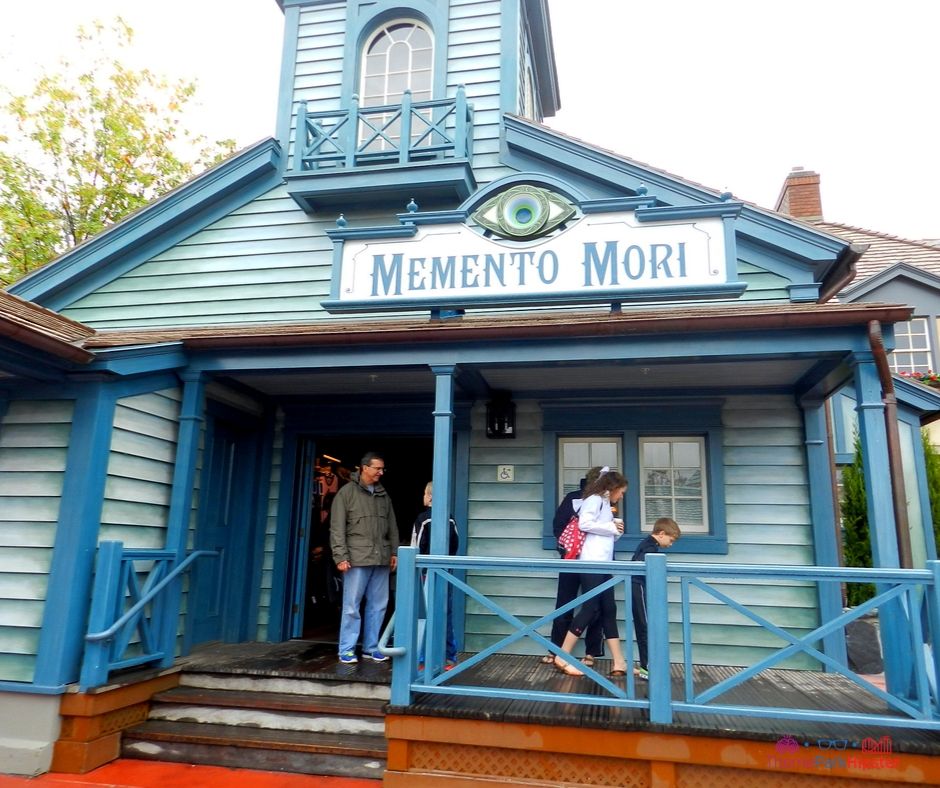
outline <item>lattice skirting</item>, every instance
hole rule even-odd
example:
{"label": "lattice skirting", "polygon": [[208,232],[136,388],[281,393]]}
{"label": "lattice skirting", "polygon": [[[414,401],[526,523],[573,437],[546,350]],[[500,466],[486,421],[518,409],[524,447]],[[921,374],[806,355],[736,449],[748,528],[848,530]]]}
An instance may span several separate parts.
{"label": "lattice skirting", "polygon": [[698,737],[639,731],[623,731],[397,715],[386,716],[386,730],[389,746],[384,788],[454,788],[503,782],[518,786],[601,786],[609,788],[871,788],[915,784],[940,785],[940,760],[929,756],[901,754],[888,759],[882,769],[876,756],[855,756],[855,760],[831,758],[783,764],[773,742],[740,739]]}

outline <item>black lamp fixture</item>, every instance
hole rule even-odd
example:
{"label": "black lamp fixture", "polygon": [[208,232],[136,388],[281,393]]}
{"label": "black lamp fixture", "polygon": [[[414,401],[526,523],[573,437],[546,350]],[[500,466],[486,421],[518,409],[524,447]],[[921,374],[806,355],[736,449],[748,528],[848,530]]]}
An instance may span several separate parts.
{"label": "black lamp fixture", "polygon": [[486,406],[486,434],[488,438],[499,439],[515,438],[516,434],[515,419],[515,413],[516,407],[511,398],[511,393],[507,391],[493,391],[490,400]]}

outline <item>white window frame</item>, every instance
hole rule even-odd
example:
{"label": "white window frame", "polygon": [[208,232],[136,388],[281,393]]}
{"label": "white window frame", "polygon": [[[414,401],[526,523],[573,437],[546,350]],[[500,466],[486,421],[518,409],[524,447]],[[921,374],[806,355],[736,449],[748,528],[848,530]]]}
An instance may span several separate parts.
{"label": "white window frame", "polygon": [[[590,468],[597,466],[609,465],[610,469],[620,471],[623,467],[623,442],[621,436],[592,435],[588,436],[576,436],[558,437],[558,488],[563,496],[577,489],[579,480],[584,477]],[[565,446],[577,443],[589,443],[588,454],[588,463],[585,468],[578,465],[565,466]],[[590,444],[613,445],[616,455],[616,463],[612,464],[595,459],[595,451]]]}
{"label": "white window frame", "polygon": [[[895,323],[894,332],[896,349],[890,354],[889,360],[892,371],[910,373],[927,372],[933,370],[930,334],[930,323],[927,317],[914,317],[909,321]],[[915,355],[924,354],[926,358],[926,363],[922,364],[915,363]],[[899,345],[906,339],[907,348],[900,348]]]}
{"label": "white window frame", "polygon": [[[684,534],[710,534],[707,467],[708,463],[706,439],[702,436],[690,435],[668,435],[658,436],[650,435],[640,437],[638,441],[639,488],[641,520],[639,529],[644,533],[651,533],[653,522],[660,516],[669,516],[676,520]],[[648,513],[647,488],[647,468],[645,462],[645,446],[651,443],[670,443],[669,467],[655,466],[656,470],[667,470],[671,478],[676,469],[689,466],[677,466],[674,461],[673,445],[679,443],[694,443],[698,445],[701,496],[678,496],[674,489],[670,495],[649,496],[658,500],[669,499],[671,503],[671,512],[666,512],[660,509],[654,514]],[[693,499],[701,501],[702,523],[689,523],[688,518],[676,513],[676,501]]]}
{"label": "white window frame", "polygon": [[[425,23],[413,18],[397,18],[379,26],[365,42],[361,55],[359,90],[361,108],[401,104],[405,89],[412,91],[412,102],[430,101],[434,94],[434,61],[435,43],[432,31]],[[370,51],[384,35],[392,39],[392,29],[406,26],[423,31],[429,42],[429,47],[413,47],[410,41],[393,41],[393,46],[404,43],[410,47],[408,69],[393,71],[388,61],[391,48],[385,54],[384,70],[380,73],[369,73]],[[369,144],[369,151],[374,152],[392,149],[392,144],[382,138]],[[426,67],[414,68],[415,52],[429,49]],[[427,89],[415,90],[414,83],[416,74],[427,74]],[[394,127],[387,132],[395,145],[400,144],[400,134],[399,121],[395,121]],[[383,79],[383,88],[381,94],[367,89],[369,80]],[[405,76],[401,90],[389,88],[389,80],[395,76]],[[374,121],[383,125],[392,118],[391,114],[387,116],[373,116]],[[365,127],[360,132],[360,139],[371,137],[371,132]],[[419,129],[415,129],[413,137],[423,132]]]}

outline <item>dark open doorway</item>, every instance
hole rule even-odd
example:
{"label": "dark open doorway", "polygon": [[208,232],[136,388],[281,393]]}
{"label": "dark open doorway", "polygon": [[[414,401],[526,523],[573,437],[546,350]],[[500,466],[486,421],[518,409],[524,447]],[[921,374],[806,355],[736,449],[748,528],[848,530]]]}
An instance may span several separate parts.
{"label": "dark open doorway", "polygon": [[[293,629],[302,632],[302,638],[325,642],[335,642],[337,638],[341,597],[341,578],[334,565],[329,545],[329,507],[332,497],[356,469],[362,456],[370,450],[383,455],[387,470],[382,482],[392,500],[399,532],[400,543],[408,545],[413,522],[422,509],[422,498],[425,485],[431,478],[433,458],[433,441],[431,437],[405,436],[368,437],[358,436],[335,437],[309,440],[304,449],[310,459],[311,483],[296,488],[310,499],[297,507],[298,512],[305,505],[309,507],[309,540],[299,540],[306,555],[303,607]],[[392,581],[392,600],[394,596],[394,575]],[[389,614],[394,606],[390,603]]]}

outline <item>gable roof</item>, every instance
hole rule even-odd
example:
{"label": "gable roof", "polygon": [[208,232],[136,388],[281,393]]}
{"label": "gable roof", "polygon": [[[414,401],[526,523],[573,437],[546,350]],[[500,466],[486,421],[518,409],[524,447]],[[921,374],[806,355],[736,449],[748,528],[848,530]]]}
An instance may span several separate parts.
{"label": "gable roof", "polygon": [[8,288],[8,292],[55,309],[60,309],[178,242],[214,219],[218,218],[280,183],[280,147],[274,139],[266,139],[246,148],[153,201],[19,280]]}
{"label": "gable roof", "polygon": [[815,221],[810,223],[832,234],[857,244],[869,246],[856,264],[857,274],[852,283],[853,288],[863,281],[901,263],[940,277],[940,248],[925,242],[906,239],[897,236],[838,223],[823,221]]}
{"label": "gable roof", "polygon": [[[730,200],[732,196],[661,169],[638,161],[523,117],[507,114],[503,118],[506,149],[501,161],[520,171],[531,170],[535,159],[542,166],[556,170],[566,170],[580,177],[595,181],[599,186],[649,195],[665,206],[685,207]],[[744,207],[736,223],[736,233],[765,250],[777,249],[814,269],[814,279],[821,284],[820,300],[825,301],[846,284],[854,270],[855,259],[865,249],[824,228],[748,202],[733,200]]]}

